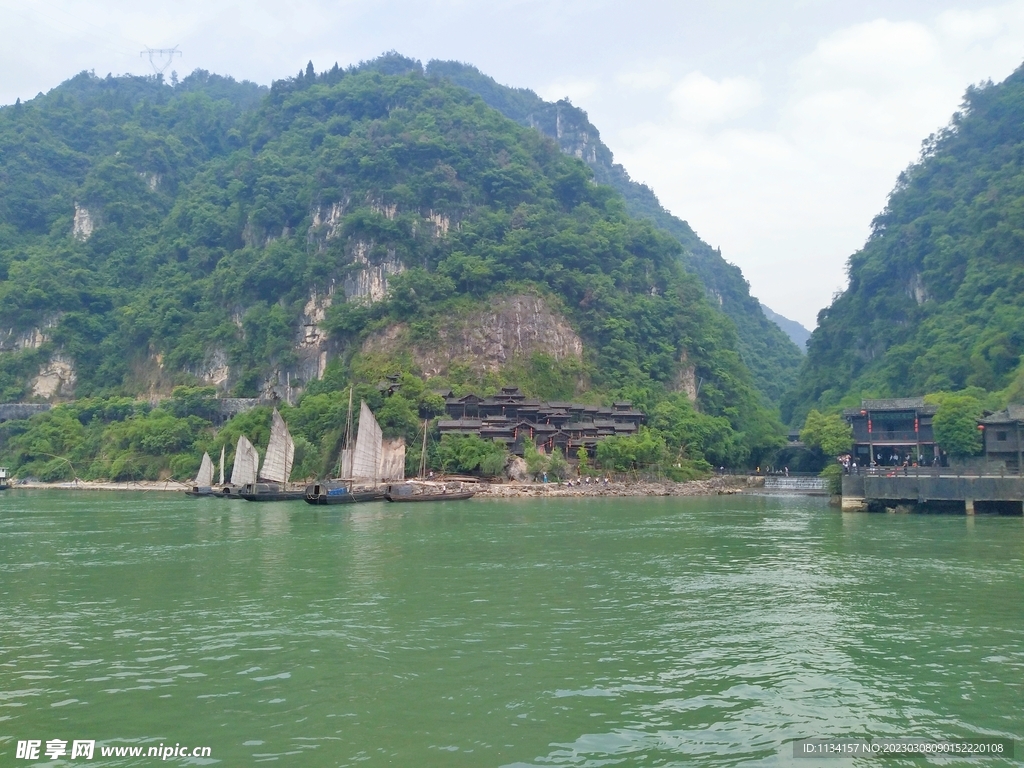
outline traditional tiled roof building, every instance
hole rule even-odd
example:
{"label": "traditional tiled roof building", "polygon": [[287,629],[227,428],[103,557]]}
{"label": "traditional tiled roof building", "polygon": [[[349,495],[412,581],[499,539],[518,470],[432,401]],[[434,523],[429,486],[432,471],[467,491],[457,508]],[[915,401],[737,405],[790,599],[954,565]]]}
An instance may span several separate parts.
{"label": "traditional tiled roof building", "polygon": [[1022,453],[1024,453],[1024,405],[1011,404],[1005,409],[986,416],[978,422],[983,428],[985,457],[991,462],[1002,462],[1008,472],[1020,472],[1022,464]]}
{"label": "traditional tiled roof building", "polygon": [[457,398],[451,391],[445,394],[446,419],[439,420],[438,426],[441,434],[478,435],[483,438],[501,440],[515,453],[522,455],[524,438],[529,437],[540,448],[549,453],[557,447],[565,454],[574,454],[582,447],[592,454],[598,442],[606,436],[634,434],[646,418],[627,401],[616,402],[610,407],[588,405],[559,401],[544,402],[526,397],[517,387],[504,387],[497,393],[485,398],[471,393]]}
{"label": "traditional tiled roof building", "polygon": [[922,462],[926,466],[940,462],[941,452],[935,441],[932,428],[932,418],[937,410],[937,406],[925,403],[923,397],[911,398],[863,399],[860,408],[844,410],[843,415],[853,428],[854,445],[852,452],[853,458],[860,466],[879,465],[897,465],[906,460],[910,463]]}

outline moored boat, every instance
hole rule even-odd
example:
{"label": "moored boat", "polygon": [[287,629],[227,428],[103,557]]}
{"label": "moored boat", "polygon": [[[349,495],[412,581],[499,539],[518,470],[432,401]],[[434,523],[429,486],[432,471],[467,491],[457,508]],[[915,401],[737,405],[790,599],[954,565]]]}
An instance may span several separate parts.
{"label": "moored boat", "polygon": [[271,434],[263,464],[257,474],[257,481],[245,484],[237,495],[247,501],[280,501],[304,499],[305,489],[288,488],[288,483],[294,460],[294,442],[280,413],[275,407],[272,415]]}
{"label": "moored boat", "polygon": [[427,479],[427,434],[428,422],[424,419],[420,463],[418,480],[411,480],[404,483],[389,485],[384,496],[387,501],[396,503],[467,500],[476,494],[476,490],[467,490],[461,481],[456,485],[449,483],[440,483]]}
{"label": "moored boat", "polygon": [[5,490],[9,488],[9,480],[8,469],[5,467],[0,467],[0,490]]}
{"label": "moored boat", "polygon": [[476,490],[449,490],[412,492],[404,493],[400,490],[390,487],[383,497],[389,502],[399,503],[416,502],[447,501],[465,500],[471,498],[476,494]]}
{"label": "moored boat", "polygon": [[[228,483],[224,483],[224,478],[222,473],[219,486],[214,489],[214,495],[220,498],[240,498],[240,492],[247,485],[257,483],[257,471],[259,463],[259,455],[255,448],[245,435],[241,435],[237,441],[231,473]],[[222,448],[222,460],[224,455]]]}
{"label": "moored boat", "polygon": [[326,481],[309,485],[304,492],[304,499],[307,503],[315,505],[324,505],[347,504],[380,500],[384,498],[384,493],[378,488],[360,488],[343,481]]}
{"label": "moored boat", "polygon": [[191,487],[185,491],[186,495],[193,496],[213,496],[213,491],[212,485],[213,481],[213,466],[212,461],[208,453],[204,452],[198,474]]}
{"label": "moored boat", "polygon": [[247,501],[284,501],[304,499],[306,491],[290,489],[277,483],[255,483],[246,485],[235,495]]}
{"label": "moored boat", "polygon": [[354,448],[350,447],[351,427],[351,390],[345,442],[339,461],[339,478],[324,481],[307,486],[304,495],[305,502],[315,505],[349,504],[383,499],[385,490],[379,483],[396,470],[390,467],[384,467],[385,463],[404,465],[404,443],[401,444],[401,453],[391,457],[391,461],[385,462],[382,431],[373,414],[365,402],[361,402],[358,431]]}

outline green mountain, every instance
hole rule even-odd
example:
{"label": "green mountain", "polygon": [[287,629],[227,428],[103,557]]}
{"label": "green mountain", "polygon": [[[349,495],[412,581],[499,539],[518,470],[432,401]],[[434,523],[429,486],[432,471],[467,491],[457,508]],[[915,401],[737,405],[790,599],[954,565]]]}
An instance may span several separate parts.
{"label": "green mountain", "polygon": [[488,104],[519,123],[532,127],[555,140],[564,152],[583,160],[593,170],[595,181],[612,187],[622,195],[628,212],[633,216],[647,220],[679,241],[683,247],[682,257],[685,268],[700,279],[710,297],[735,324],[742,358],[753,375],[756,386],[774,404],[795,384],[803,352],[774,322],[765,316],[758,301],[750,295],[749,286],[738,267],[727,262],[719,251],[701,240],[687,222],[674,216],[664,209],[651,189],[632,180],[622,165],[614,163],[613,154],[601,140],[598,129],[590,123],[586,112],[563,100],[556,103],[546,102],[530,90],[503,86],[471,66],[456,62],[434,60],[427,65],[427,75],[444,77],[477,93]]}
{"label": "green mountain", "polygon": [[173,87],[153,78],[77,76],[45,96],[0,111],[0,401],[164,395],[177,385],[210,386],[237,396],[277,395],[284,401],[339,391],[352,382],[377,382],[384,373],[410,373],[456,389],[516,383],[540,397],[629,397],[648,410],[672,450],[683,456],[725,463],[755,460],[778,443],[779,423],[763,404],[740,354],[734,326],[708,302],[703,286],[681,267],[685,248],[648,222],[632,218],[621,194],[595,182],[590,168],[538,133],[505,117],[469,90],[389,56],[356,68],[305,72],[266,89],[199,72]]}
{"label": "green mountain", "polygon": [[1021,356],[1024,351],[1024,156],[1024,69],[1019,69],[1003,83],[970,88],[949,127],[926,140],[920,160],[900,176],[884,211],[875,219],[867,244],[849,259],[849,288],[820,314],[797,390],[785,401],[784,417],[800,421],[810,407],[830,407],[865,396],[905,396],[975,387],[990,392],[1004,389],[1022,375]]}
{"label": "green mountain", "polygon": [[793,342],[801,351],[805,351],[807,343],[812,332],[798,322],[785,317],[773,311],[768,307],[762,304],[761,307],[766,317],[778,326]]}

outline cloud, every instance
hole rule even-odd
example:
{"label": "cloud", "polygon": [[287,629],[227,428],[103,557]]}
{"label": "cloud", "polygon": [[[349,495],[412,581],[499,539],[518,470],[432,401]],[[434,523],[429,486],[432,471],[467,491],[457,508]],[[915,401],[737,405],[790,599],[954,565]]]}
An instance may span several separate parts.
{"label": "cloud", "polygon": [[741,116],[762,102],[759,84],[752,80],[740,77],[715,80],[699,72],[692,72],[685,77],[671,91],[668,97],[681,118],[689,122],[706,124],[723,122]]}
{"label": "cloud", "polygon": [[940,59],[941,47],[934,33],[925,25],[915,22],[891,22],[884,18],[846,28],[819,41],[812,54],[799,59],[795,68],[798,87],[811,83],[830,86],[855,84],[861,87],[884,87],[915,72],[923,72],[933,68]]}
{"label": "cloud", "polygon": [[691,72],[665,94],[666,108],[657,119],[604,135],[632,175],[655,189],[664,205],[692,224],[698,233],[743,269],[755,295],[780,312],[812,327],[817,313],[846,282],[845,259],[864,244],[872,218],[881,211],[900,171],[918,158],[922,140],[948,123],[967,86],[990,77],[997,81],[1007,77],[1024,55],[1024,1],[1006,5],[950,11],[917,21],[869,20],[830,31],[797,53],[783,69],[717,78],[703,72]]}
{"label": "cloud", "polygon": [[598,85],[594,80],[572,79],[566,79],[553,82],[537,90],[539,96],[549,101],[556,101],[566,98],[578,105],[594,95],[599,89]]}
{"label": "cloud", "polygon": [[647,70],[636,70],[618,74],[615,79],[617,84],[626,88],[640,91],[663,90],[671,84],[671,75],[663,69],[649,69]]}

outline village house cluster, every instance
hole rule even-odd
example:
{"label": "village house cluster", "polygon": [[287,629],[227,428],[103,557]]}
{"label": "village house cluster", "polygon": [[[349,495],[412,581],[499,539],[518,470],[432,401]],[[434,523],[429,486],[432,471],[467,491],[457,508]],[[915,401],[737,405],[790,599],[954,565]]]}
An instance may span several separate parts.
{"label": "village house cluster", "polygon": [[557,447],[564,455],[575,455],[582,446],[592,456],[599,441],[613,435],[626,436],[635,434],[645,419],[645,414],[634,408],[630,401],[620,401],[606,407],[559,401],[544,402],[527,397],[516,387],[503,387],[498,393],[484,398],[471,393],[457,398],[451,391],[444,394],[446,418],[438,421],[440,434],[475,435],[485,439],[502,441],[514,454],[522,455],[524,441],[529,437],[543,452],[550,453]]}

